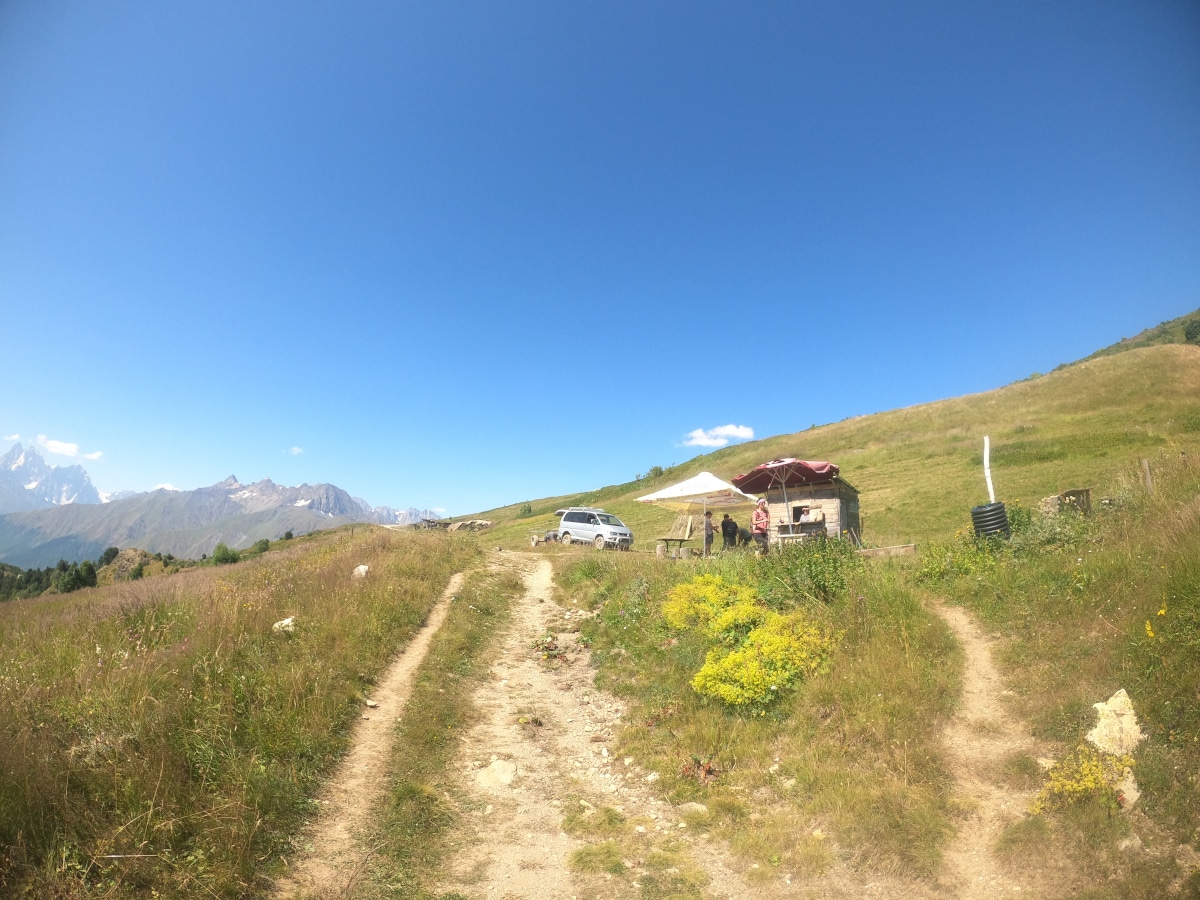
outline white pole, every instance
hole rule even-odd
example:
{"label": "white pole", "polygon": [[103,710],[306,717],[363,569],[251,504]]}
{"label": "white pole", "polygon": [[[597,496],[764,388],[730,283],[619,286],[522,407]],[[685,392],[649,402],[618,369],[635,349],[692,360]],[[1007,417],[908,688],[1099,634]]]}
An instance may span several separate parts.
{"label": "white pole", "polygon": [[983,456],[985,480],[986,480],[990,504],[995,502],[995,497],[990,470],[990,437],[985,434]]}

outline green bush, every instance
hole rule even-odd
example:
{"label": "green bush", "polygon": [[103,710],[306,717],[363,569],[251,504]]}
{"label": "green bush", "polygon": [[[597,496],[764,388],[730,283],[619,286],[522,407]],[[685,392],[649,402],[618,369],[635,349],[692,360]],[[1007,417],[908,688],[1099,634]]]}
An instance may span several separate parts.
{"label": "green bush", "polygon": [[212,554],[212,558],[218,565],[231,564],[239,561],[240,557],[238,552],[228,547],[223,541],[216,545]]}
{"label": "green bush", "polygon": [[99,559],[99,565],[102,567],[111,564],[118,555],[120,551],[117,547],[108,547],[101,555]]}
{"label": "green bush", "polygon": [[1185,340],[1189,343],[1195,343],[1200,344],[1200,319],[1193,319],[1186,324],[1185,329]]}
{"label": "green bush", "polygon": [[254,544],[252,550],[259,554],[267,552],[270,546],[270,541],[267,539],[261,539]]}

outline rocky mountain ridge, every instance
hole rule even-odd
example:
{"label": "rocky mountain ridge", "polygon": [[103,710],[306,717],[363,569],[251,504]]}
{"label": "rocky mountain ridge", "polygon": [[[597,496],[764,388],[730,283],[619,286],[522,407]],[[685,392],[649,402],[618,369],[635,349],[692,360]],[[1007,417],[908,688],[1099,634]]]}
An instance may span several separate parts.
{"label": "rocky mountain ridge", "polygon": [[439,517],[429,510],[396,510],[386,506],[374,507],[331,484],[284,486],[267,479],[245,485],[232,475],[214,485],[190,491],[159,489],[150,492],[118,495],[105,502],[81,467],[49,467],[35,449],[17,445],[0,460],[0,561],[24,567],[52,566],[60,559],[71,561],[94,559],[109,546],[132,547],[194,559],[211,552],[219,541],[238,549],[263,538],[276,539],[289,531],[299,534],[355,522],[394,525]]}
{"label": "rocky mountain ridge", "polygon": [[48,465],[34,446],[26,447],[17,442],[0,460],[0,513],[67,505],[73,503],[101,503],[101,495],[91,482],[87,472],[79,465],[61,467]]}

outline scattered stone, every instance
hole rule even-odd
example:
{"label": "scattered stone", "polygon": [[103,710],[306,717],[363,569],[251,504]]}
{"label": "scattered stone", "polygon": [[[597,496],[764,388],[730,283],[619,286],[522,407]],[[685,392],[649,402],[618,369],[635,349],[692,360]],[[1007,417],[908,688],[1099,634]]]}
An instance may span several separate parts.
{"label": "scattered stone", "polygon": [[376,708],[380,705],[377,702],[370,699],[365,699],[365,705],[369,708]]}
{"label": "scattered stone", "polygon": [[708,806],[694,801],[685,803],[677,807],[677,812],[681,815],[685,815],[694,813],[703,814],[708,813]]}
{"label": "scattered stone", "polygon": [[1131,852],[1135,853],[1143,850],[1143,843],[1138,835],[1134,834],[1121,840],[1117,845],[1117,849],[1122,852]]}
{"label": "scattered stone", "polygon": [[487,788],[498,788],[511,784],[516,774],[516,765],[510,761],[497,759],[491,762],[488,766],[477,773],[476,778],[480,786]]}
{"label": "scattered stone", "polygon": [[1098,714],[1097,724],[1086,736],[1087,740],[1099,749],[1107,753],[1119,756],[1131,753],[1144,738],[1129,698],[1123,687],[1115,693],[1107,702],[1093,704]]}
{"label": "scattered stone", "polygon": [[290,616],[273,624],[272,631],[278,634],[292,634],[295,630],[294,617]]}
{"label": "scattered stone", "polygon": [[369,570],[369,566],[364,564],[358,566],[353,570],[352,575],[355,579],[362,579],[366,578]]}

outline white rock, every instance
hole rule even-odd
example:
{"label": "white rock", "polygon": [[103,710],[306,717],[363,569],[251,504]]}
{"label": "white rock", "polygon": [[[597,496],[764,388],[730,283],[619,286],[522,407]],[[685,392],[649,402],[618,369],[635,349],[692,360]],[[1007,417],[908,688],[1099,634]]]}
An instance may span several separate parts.
{"label": "white rock", "polygon": [[510,761],[497,759],[476,774],[476,779],[480,786],[487,788],[497,788],[511,784],[516,774],[516,765]]}
{"label": "white rock", "polygon": [[1139,725],[1130,700],[1125,690],[1120,688],[1107,702],[1094,704],[1098,714],[1096,727],[1086,734],[1086,739],[1100,750],[1115,755],[1124,755],[1132,752],[1144,738]]}
{"label": "white rock", "polygon": [[272,629],[274,633],[292,633],[295,631],[294,618],[290,616],[273,624]]}
{"label": "white rock", "polygon": [[367,576],[369,569],[368,565],[363,564],[358,566],[354,569],[352,574],[354,578],[359,579],[365,578]]}

